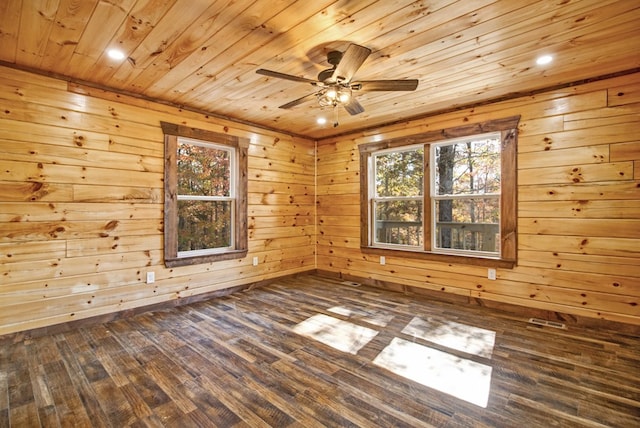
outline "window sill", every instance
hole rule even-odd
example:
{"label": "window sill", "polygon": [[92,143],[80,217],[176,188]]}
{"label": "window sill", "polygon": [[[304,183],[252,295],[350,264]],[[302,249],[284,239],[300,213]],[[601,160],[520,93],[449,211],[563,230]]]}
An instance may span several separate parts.
{"label": "window sill", "polygon": [[219,261],[237,259],[245,257],[247,254],[248,250],[244,249],[245,250],[238,250],[228,251],[224,253],[198,256],[185,257],[165,259],[164,263],[167,268],[192,265],[201,264]]}
{"label": "window sill", "polygon": [[516,260],[499,259],[480,257],[443,254],[416,251],[391,249],[375,247],[361,246],[362,252],[368,254],[376,254],[391,257],[408,258],[424,260],[428,260],[446,263],[464,264],[468,265],[481,266],[495,268],[503,268],[510,269],[514,268],[516,264]]}

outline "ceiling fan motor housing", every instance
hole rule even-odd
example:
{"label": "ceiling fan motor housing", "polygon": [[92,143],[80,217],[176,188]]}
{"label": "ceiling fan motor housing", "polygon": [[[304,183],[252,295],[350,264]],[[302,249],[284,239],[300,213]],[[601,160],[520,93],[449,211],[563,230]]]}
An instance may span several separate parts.
{"label": "ceiling fan motor housing", "polygon": [[321,82],[325,82],[332,77],[333,73],[338,65],[342,59],[343,53],[339,51],[330,51],[327,55],[327,62],[333,66],[331,69],[321,71],[318,75],[318,80]]}
{"label": "ceiling fan motor housing", "polygon": [[330,51],[327,56],[327,60],[329,64],[333,65],[334,67],[335,68],[341,60],[343,55],[343,53],[339,51]]}

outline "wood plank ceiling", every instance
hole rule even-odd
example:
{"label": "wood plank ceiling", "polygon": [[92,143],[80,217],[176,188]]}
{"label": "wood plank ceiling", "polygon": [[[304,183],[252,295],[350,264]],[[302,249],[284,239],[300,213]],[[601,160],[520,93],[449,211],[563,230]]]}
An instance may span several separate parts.
{"label": "wood plank ceiling", "polygon": [[[499,0],[444,0],[422,1],[400,0],[313,0],[1,0],[0,5],[0,63],[155,99],[270,128],[318,139],[357,130],[374,131],[377,126],[447,110],[614,73],[622,73],[640,67],[640,2],[633,0]],[[357,98],[366,111],[353,117],[339,110],[339,127],[332,126],[334,112],[329,108],[321,109],[314,100],[285,111],[278,106],[317,90],[307,83],[289,81],[255,74],[259,67],[316,80],[318,72],[329,67],[326,54],[333,49],[343,51],[351,42],[371,48],[372,53],[356,74],[356,79],[420,79],[415,92],[358,92]],[[120,61],[111,60],[105,52],[114,46],[124,51],[126,58]],[[554,56],[550,65],[536,66],[536,57],[545,54]],[[330,119],[325,126],[315,123],[319,115]]]}

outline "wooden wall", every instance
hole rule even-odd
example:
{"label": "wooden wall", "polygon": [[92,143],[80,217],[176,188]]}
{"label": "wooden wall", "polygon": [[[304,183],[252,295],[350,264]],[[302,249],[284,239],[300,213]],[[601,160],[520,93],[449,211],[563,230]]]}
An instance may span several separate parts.
{"label": "wooden wall", "polygon": [[[363,279],[372,283],[404,284],[416,287],[552,311],[640,324],[640,74],[635,74],[544,93],[388,127],[374,131],[318,141],[317,187],[318,199],[318,269],[348,278]],[[390,138],[515,115],[522,115],[519,131],[518,157],[518,265],[513,269],[498,269],[496,281],[487,280],[487,268],[390,257],[386,257],[386,265],[380,265],[378,256],[362,253],[359,248],[359,182],[358,145],[380,138]]]}
{"label": "wooden wall", "polygon": [[[314,142],[140,100],[67,84],[63,81],[0,67],[0,335],[96,316],[318,268],[348,278],[364,278],[371,282],[400,284],[553,311],[640,324],[640,133],[640,74],[620,77],[387,127],[381,130],[318,141],[317,162],[314,166]],[[518,160],[518,267],[498,270],[498,280],[488,281],[486,268],[389,257],[381,267],[376,256],[364,254],[359,249],[359,184],[358,145],[380,138],[389,138],[507,116],[521,114]],[[172,269],[165,269],[162,262],[163,142],[161,120],[249,138],[249,254],[245,259]],[[156,283],[145,284],[147,271],[155,271]],[[252,257],[258,256],[261,264],[252,267]]]}
{"label": "wooden wall", "polygon": [[[94,90],[96,96],[82,95],[83,89],[58,80],[0,67],[0,335],[133,308],[308,270],[315,267],[314,241],[315,227],[314,206],[315,142],[178,110],[171,107]],[[163,267],[163,137],[160,120],[249,138],[249,255],[243,259],[171,269]],[[147,271],[155,271],[156,283],[145,284]],[[252,266],[253,256],[259,257],[259,266]]]}

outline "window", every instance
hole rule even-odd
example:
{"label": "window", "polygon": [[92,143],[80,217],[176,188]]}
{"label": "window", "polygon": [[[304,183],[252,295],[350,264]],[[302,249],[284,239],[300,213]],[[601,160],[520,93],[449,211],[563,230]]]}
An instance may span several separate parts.
{"label": "window", "polygon": [[463,260],[470,263],[491,266],[512,267],[516,259],[516,133],[519,117],[510,118],[432,132],[400,139],[361,145],[362,215],[361,246],[364,250],[383,254],[402,250],[405,255],[446,261]]}
{"label": "window", "polygon": [[499,133],[494,133],[470,137],[431,145],[431,156],[432,174],[430,178],[431,186],[431,206],[434,230],[432,245],[433,250],[453,254],[474,254],[495,257],[499,257],[500,215],[501,138]]}
{"label": "window", "polygon": [[247,252],[247,233],[246,229],[247,209],[246,197],[247,191],[247,141],[236,137],[162,122],[165,139],[165,265],[170,267],[245,257]]}
{"label": "window", "polygon": [[235,150],[229,147],[178,137],[177,142],[177,173],[178,257],[219,253],[233,249],[233,237],[236,232],[233,220],[235,216],[235,176],[231,173],[237,170],[235,163]]}
{"label": "window", "polygon": [[373,241],[376,246],[401,246],[413,249],[421,249],[423,245],[423,216],[424,150],[423,146],[415,146],[409,148],[385,150],[373,154],[372,159],[373,173],[372,194],[372,213],[374,225]]}

